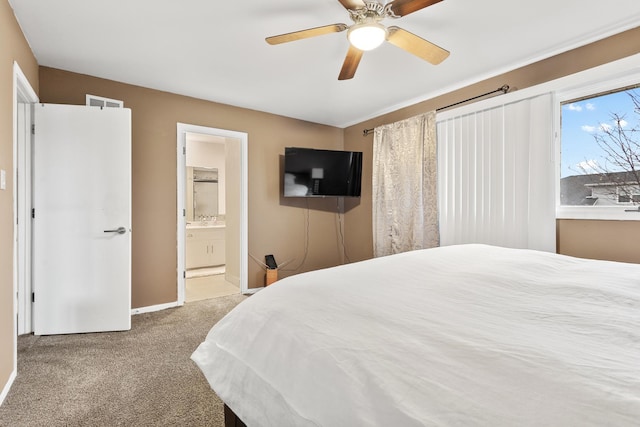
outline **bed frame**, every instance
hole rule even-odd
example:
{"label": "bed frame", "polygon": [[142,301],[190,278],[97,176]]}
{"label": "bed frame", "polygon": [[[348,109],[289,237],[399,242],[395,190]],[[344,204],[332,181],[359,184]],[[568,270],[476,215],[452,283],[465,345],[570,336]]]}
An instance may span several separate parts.
{"label": "bed frame", "polygon": [[243,423],[237,415],[225,404],[224,405],[224,418],[225,422],[224,426],[227,427],[247,427],[245,423]]}

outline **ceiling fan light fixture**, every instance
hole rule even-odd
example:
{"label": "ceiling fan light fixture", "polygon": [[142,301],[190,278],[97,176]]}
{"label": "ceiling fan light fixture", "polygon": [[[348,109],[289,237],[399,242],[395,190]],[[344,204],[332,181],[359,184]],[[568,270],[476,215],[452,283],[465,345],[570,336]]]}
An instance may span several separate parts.
{"label": "ceiling fan light fixture", "polygon": [[347,37],[350,43],[356,48],[363,51],[367,51],[375,49],[385,41],[387,34],[386,28],[382,25],[376,22],[368,22],[351,26],[347,33]]}

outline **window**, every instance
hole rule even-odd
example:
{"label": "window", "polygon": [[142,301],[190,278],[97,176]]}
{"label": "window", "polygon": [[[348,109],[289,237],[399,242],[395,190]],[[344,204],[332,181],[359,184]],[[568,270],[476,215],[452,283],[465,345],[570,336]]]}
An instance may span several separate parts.
{"label": "window", "polygon": [[[624,212],[630,212],[629,205],[640,205],[640,84],[634,84],[571,98],[560,99],[560,155],[559,212],[582,212],[577,217],[586,217],[599,218],[605,212],[614,216],[622,214],[618,219],[632,219],[639,220],[640,216],[624,217]],[[567,216],[558,217],[576,217],[571,215]]]}
{"label": "window", "polygon": [[618,203],[623,204],[636,204],[640,203],[640,194],[635,194],[619,193],[618,196]]}

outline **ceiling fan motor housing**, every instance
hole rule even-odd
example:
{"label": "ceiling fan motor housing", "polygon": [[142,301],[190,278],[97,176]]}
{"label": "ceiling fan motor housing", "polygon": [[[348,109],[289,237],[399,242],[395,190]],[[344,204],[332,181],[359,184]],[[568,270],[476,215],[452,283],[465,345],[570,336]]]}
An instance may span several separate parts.
{"label": "ceiling fan motor housing", "polygon": [[365,1],[365,7],[354,9],[348,9],[351,18],[357,25],[366,22],[370,22],[374,19],[376,23],[387,17],[395,18],[399,17],[391,10],[392,3],[390,3],[383,5],[376,1]]}

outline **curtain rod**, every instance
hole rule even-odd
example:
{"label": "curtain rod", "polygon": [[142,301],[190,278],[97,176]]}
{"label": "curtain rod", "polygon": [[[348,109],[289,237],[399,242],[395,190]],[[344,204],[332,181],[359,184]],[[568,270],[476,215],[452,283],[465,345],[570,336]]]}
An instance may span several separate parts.
{"label": "curtain rod", "polygon": [[[443,107],[437,108],[436,111],[440,111],[461,104],[483,97],[499,92],[505,94],[509,91],[510,87],[509,85],[503,85],[503,86],[495,90],[466,99]],[[365,129],[363,132],[363,136],[368,136],[368,134],[374,131],[374,127],[370,129]]]}

